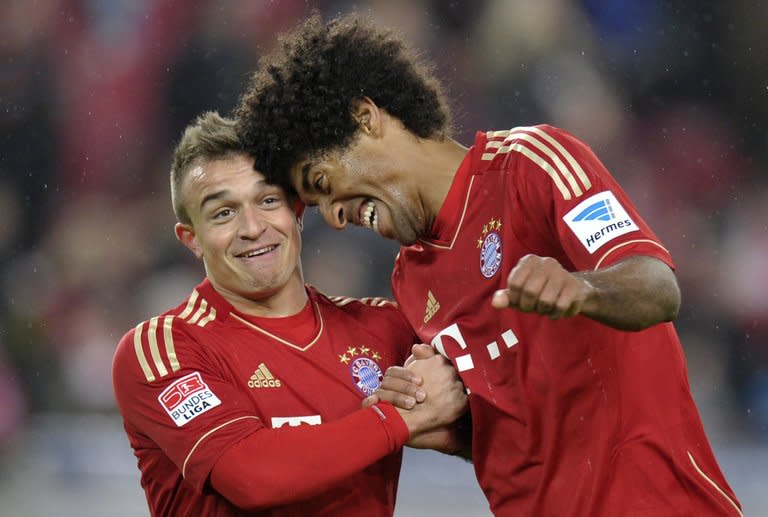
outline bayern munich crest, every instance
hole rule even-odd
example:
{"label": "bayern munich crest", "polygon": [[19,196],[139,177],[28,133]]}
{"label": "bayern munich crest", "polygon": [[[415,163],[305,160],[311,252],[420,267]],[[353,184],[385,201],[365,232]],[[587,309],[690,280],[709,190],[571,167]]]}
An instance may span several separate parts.
{"label": "bayern munich crest", "polygon": [[480,270],[482,275],[487,278],[493,277],[500,268],[502,260],[502,247],[500,234],[495,230],[500,230],[501,226],[501,220],[491,219],[490,222],[483,226],[482,234],[484,238],[478,240],[478,246],[480,249]]}
{"label": "bayern munich crest", "polygon": [[365,396],[369,396],[375,392],[381,384],[383,373],[378,364],[371,359],[366,357],[361,357],[353,361],[350,367],[351,374],[356,386]]}
{"label": "bayern munich crest", "polygon": [[382,370],[376,361],[381,359],[381,355],[376,351],[369,348],[363,345],[356,347],[349,347],[343,354],[339,355],[340,362],[350,366],[350,372],[355,386],[366,396],[373,394],[380,386],[383,378],[383,374]]}

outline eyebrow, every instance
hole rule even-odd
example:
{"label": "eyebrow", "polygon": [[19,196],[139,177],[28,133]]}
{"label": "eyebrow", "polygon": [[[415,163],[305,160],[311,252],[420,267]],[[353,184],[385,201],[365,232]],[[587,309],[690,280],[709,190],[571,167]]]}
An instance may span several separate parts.
{"label": "eyebrow", "polygon": [[202,209],[206,203],[225,197],[229,195],[230,191],[225,189],[211,193],[203,197],[200,204],[200,209]]}
{"label": "eyebrow", "polygon": [[[209,202],[224,198],[231,195],[231,190],[227,189],[217,191],[213,192],[204,196],[200,203],[200,209],[202,210],[205,205]],[[273,186],[262,179],[257,181],[257,184],[260,189],[266,187]]]}
{"label": "eyebrow", "polygon": [[302,187],[305,192],[311,190],[311,186],[309,181],[310,165],[309,163],[305,163],[302,168]]}

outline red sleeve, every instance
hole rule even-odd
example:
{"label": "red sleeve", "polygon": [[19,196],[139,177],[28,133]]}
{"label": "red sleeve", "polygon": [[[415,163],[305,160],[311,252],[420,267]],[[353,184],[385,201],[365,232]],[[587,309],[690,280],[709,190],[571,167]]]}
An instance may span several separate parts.
{"label": "red sleeve", "polygon": [[539,242],[537,249],[550,247],[549,256],[565,256],[577,270],[602,268],[633,255],[647,255],[657,258],[674,267],[669,253],[639,214],[627,195],[588,146],[563,130],[544,125],[517,129],[514,135],[527,158],[518,162],[523,170],[517,171],[516,196],[525,213],[531,239]]}
{"label": "red sleeve", "polygon": [[186,480],[201,492],[211,470],[223,451],[255,431],[264,428],[250,400],[228,377],[224,368],[220,367],[215,355],[206,352],[206,346],[189,333],[184,322],[171,316],[150,319],[126,334],[118,345],[113,364],[113,382],[117,403],[126,424],[151,440],[174,462]]}
{"label": "red sleeve", "polygon": [[351,475],[362,470],[383,457],[400,449],[409,439],[408,429],[395,408],[388,404],[381,404],[356,412],[337,421],[321,425],[281,428],[253,433],[224,452],[211,473],[211,486],[238,507],[251,510],[261,509],[303,500],[331,487]]}

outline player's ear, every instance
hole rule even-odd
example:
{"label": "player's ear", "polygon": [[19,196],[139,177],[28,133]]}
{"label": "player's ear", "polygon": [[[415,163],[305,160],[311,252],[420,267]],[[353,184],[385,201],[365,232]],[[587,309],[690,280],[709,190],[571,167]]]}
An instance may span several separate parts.
{"label": "player's ear", "polygon": [[363,132],[370,136],[379,136],[381,129],[381,111],[370,97],[364,97],[360,100],[355,102],[352,108],[352,115],[358,123]]}
{"label": "player's ear", "polygon": [[191,225],[183,223],[176,223],[174,230],[176,236],[179,241],[192,251],[195,256],[200,260],[203,256],[202,249],[196,237],[196,233]]}

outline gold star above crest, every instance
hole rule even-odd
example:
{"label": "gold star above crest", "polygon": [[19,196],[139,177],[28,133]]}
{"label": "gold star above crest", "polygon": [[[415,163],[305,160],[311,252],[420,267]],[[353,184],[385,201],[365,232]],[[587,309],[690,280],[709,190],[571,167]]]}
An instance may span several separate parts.
{"label": "gold star above crest", "polygon": [[349,347],[346,352],[348,354],[351,356],[353,356],[357,355],[357,348],[355,347]]}
{"label": "gold star above crest", "polygon": [[481,233],[481,237],[477,239],[476,244],[476,248],[481,248],[483,244],[484,240],[488,233],[493,231],[497,231],[501,229],[502,225],[501,219],[492,218],[489,222],[483,225]]}
{"label": "gold star above crest", "polygon": [[339,356],[341,362],[345,364],[349,364],[350,358],[349,358],[346,354],[346,353]]}
{"label": "gold star above crest", "polygon": [[381,357],[378,352],[376,352],[374,351],[371,357],[373,358],[371,359],[377,360],[381,359]]}
{"label": "gold star above crest", "polygon": [[370,349],[366,347],[361,345],[359,348],[360,354],[363,355],[368,355],[370,351]]}

